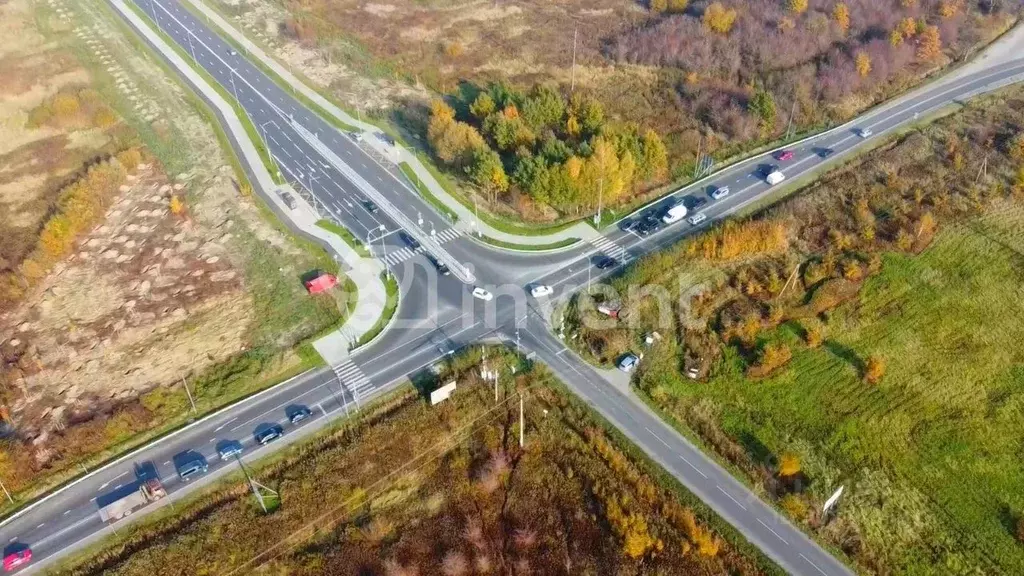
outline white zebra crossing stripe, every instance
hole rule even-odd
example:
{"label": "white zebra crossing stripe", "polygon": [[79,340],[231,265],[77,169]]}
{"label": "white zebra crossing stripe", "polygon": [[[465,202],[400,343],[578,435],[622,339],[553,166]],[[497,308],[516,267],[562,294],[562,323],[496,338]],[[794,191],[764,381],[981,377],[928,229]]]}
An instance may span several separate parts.
{"label": "white zebra crossing stripe", "polygon": [[625,249],[603,235],[590,240],[590,243],[601,251],[611,256],[618,258],[624,262],[628,261],[632,258]]}
{"label": "white zebra crossing stripe", "polygon": [[436,234],[436,237],[440,243],[451,241],[463,235],[463,231],[455,228],[450,228]]}
{"label": "white zebra crossing stripe", "polygon": [[351,360],[347,359],[339,364],[333,366],[333,370],[341,383],[349,390],[353,391],[357,397],[361,395],[368,389],[372,388],[372,383],[359,368]]}

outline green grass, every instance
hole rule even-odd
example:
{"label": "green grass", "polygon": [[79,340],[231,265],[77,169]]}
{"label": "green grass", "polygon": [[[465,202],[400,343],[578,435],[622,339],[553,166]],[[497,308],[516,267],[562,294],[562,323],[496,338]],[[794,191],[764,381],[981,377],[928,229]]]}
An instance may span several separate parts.
{"label": "green grass", "polygon": [[362,257],[366,258],[370,257],[370,252],[363,243],[359,240],[347,229],[330,220],[322,219],[316,222],[316,225],[340,237],[354,250]]}
{"label": "green grass", "polygon": [[485,236],[478,238],[483,242],[501,248],[522,251],[545,251],[554,250],[567,247],[578,243],[580,239],[571,237],[555,242],[543,244],[524,244],[508,242]]}
{"label": "green grass", "polygon": [[[723,368],[708,384],[696,386],[679,377],[663,384],[680,407],[709,406],[730,438],[746,439],[747,449],[777,454],[790,449],[799,453],[809,476],[817,479],[810,489],[821,500],[842,483],[848,488],[840,514],[862,527],[865,544],[880,554],[897,573],[924,573],[943,565],[973,567],[984,573],[1024,573],[1024,550],[1013,538],[1009,524],[1024,510],[1024,469],[1020,464],[1020,433],[1024,400],[1024,356],[1019,343],[1024,339],[1024,301],[1020,297],[1024,243],[1024,213],[1019,209],[943,232],[922,256],[887,255],[882,273],[867,282],[858,301],[840,308],[830,318],[827,343],[817,350],[798,346],[795,331],[785,326],[769,337],[793,341],[794,360],[782,374],[754,383],[745,380],[741,359],[728,352]],[[878,386],[862,381],[860,359],[873,354],[884,357],[889,368]]]}
{"label": "green grass", "polygon": [[398,306],[400,297],[397,281],[394,276],[385,272],[381,272],[381,278],[385,285],[386,291],[386,303],[381,316],[372,328],[359,339],[353,349],[361,347],[370,342],[380,334],[389,324]]}

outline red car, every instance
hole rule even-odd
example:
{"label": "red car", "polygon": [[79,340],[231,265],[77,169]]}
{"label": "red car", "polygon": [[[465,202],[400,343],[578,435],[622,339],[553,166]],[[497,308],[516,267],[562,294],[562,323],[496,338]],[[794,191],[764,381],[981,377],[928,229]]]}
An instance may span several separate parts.
{"label": "red car", "polygon": [[12,571],[21,566],[28,564],[32,558],[31,548],[25,547],[17,551],[12,552],[6,555],[3,560],[3,566],[5,571],[8,572]]}
{"label": "red car", "polygon": [[776,153],[776,159],[779,161],[786,161],[791,160],[794,156],[793,151],[789,150],[784,150]]}

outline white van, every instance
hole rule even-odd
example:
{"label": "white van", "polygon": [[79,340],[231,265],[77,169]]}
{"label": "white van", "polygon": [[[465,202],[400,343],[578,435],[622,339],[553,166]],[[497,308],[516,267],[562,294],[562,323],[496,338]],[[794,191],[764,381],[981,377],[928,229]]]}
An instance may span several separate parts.
{"label": "white van", "polygon": [[671,207],[662,218],[663,223],[668,224],[674,223],[684,218],[687,213],[687,208],[681,202]]}
{"label": "white van", "polygon": [[773,186],[781,182],[785,179],[785,175],[780,171],[776,170],[767,175],[766,180],[768,184]]}

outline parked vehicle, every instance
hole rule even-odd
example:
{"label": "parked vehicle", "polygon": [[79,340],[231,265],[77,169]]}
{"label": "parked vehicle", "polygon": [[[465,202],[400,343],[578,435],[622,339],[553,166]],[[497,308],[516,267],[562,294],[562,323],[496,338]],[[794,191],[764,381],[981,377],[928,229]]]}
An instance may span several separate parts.
{"label": "parked vehicle", "polygon": [[205,459],[197,454],[194,458],[180,463],[176,463],[177,471],[179,476],[182,481],[188,481],[193,477],[199,474],[205,473],[208,469],[208,465]]}
{"label": "parked vehicle", "polygon": [[784,150],[777,152],[775,158],[779,161],[786,161],[791,160],[794,156],[794,152],[791,150]]}
{"label": "parked vehicle", "polygon": [[282,200],[289,209],[292,210],[296,209],[297,205],[295,198],[287,191],[281,191],[280,196]]}
{"label": "parked vehicle", "polygon": [[702,213],[697,213],[690,217],[688,221],[691,225],[695,226],[703,222],[707,219],[706,215]]}
{"label": "parked vehicle", "polygon": [[493,299],[493,294],[486,290],[480,287],[474,287],[472,293],[473,297],[486,301],[489,301]]}
{"label": "parked vehicle", "polygon": [[617,367],[622,371],[628,373],[632,371],[638,364],[640,360],[639,357],[632,353],[627,353],[618,361]]}
{"label": "parked vehicle", "polygon": [[158,478],[151,478],[140,483],[138,489],[101,507],[98,514],[103,522],[115,521],[128,516],[138,509],[150,503],[158,500],[166,496],[166,491]]}
{"label": "parked vehicle", "polygon": [[32,558],[32,551],[27,545],[22,548],[4,555],[3,564],[5,572],[10,572],[29,563]]}
{"label": "parked vehicle", "polygon": [[261,445],[265,445],[274,440],[281,437],[283,434],[283,428],[279,425],[273,425],[259,431],[255,435],[256,442]]}
{"label": "parked vehicle", "polygon": [[666,224],[671,224],[680,220],[686,216],[687,212],[686,206],[680,202],[671,207],[662,218],[662,222]]}
{"label": "parked vehicle", "polygon": [[717,188],[711,193],[711,197],[715,200],[719,200],[727,196],[730,192],[729,186],[722,186]]}
{"label": "parked vehicle", "polygon": [[657,219],[653,218],[646,218],[640,222],[636,228],[636,232],[641,236],[647,236],[657,231],[660,226],[660,222]]}

